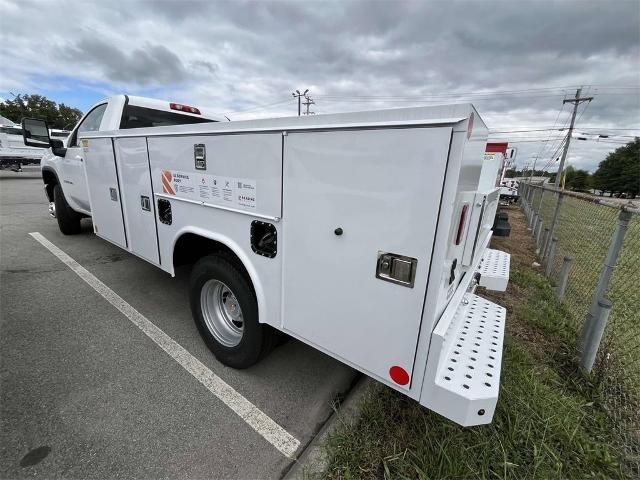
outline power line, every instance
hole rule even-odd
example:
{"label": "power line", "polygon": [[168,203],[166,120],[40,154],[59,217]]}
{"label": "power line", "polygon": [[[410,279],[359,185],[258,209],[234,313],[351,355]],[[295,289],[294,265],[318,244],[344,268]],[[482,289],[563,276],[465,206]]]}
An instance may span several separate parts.
{"label": "power line", "polygon": [[267,104],[258,105],[256,106],[238,110],[233,111],[223,112],[225,114],[229,114],[246,112],[261,109],[270,107],[290,102],[290,99],[286,99],[284,100],[283,100]]}
{"label": "power line", "polygon": [[340,98],[345,97],[354,98],[412,98],[441,96],[470,95],[502,94],[508,94],[532,92],[543,92],[551,90],[565,90],[575,88],[575,86],[569,86],[565,87],[549,87],[530,89],[506,90],[499,90],[483,92],[476,91],[472,92],[451,92],[431,94],[413,95],[347,95],[328,94],[320,95],[318,96],[327,97]]}
{"label": "power line", "polygon": [[306,115],[314,114],[316,113],[309,110],[310,106],[315,104],[315,101],[307,94],[304,95],[306,102],[302,102],[302,104],[306,106],[306,110],[303,115]]}
{"label": "power line", "polygon": [[[550,162],[554,159],[556,154],[566,141],[567,136],[565,135],[560,137],[553,140],[553,144],[549,145],[549,150],[556,149],[552,155],[551,155],[549,160]],[[569,121],[570,121],[571,115],[569,114],[563,123],[561,129],[559,130],[564,131],[568,125]],[[564,108],[564,101],[566,98],[562,100],[563,102],[562,108]],[[546,145],[544,150],[546,151]]]}
{"label": "power line", "polygon": [[[581,97],[582,87],[581,87],[576,90],[576,93],[574,99],[567,99],[563,100],[563,103],[572,103],[574,107],[572,113],[570,125],[559,166],[555,181],[555,187],[559,189],[560,183],[560,178],[562,175],[570,143],[571,137],[574,127],[578,106],[583,102],[591,102],[594,97]],[[583,112],[586,111],[586,106]]]}
{"label": "power line", "polygon": [[307,92],[308,94],[309,89],[307,89],[303,92],[302,93],[298,90],[296,89],[292,94],[293,97],[297,97],[298,105],[298,116],[301,116],[301,97],[305,96],[306,97]]}
{"label": "power line", "polygon": [[[424,98],[458,97],[477,96],[483,97],[488,96],[511,95],[519,95],[525,93],[530,93],[537,92],[541,94],[556,90],[562,91],[551,96],[556,96],[565,95],[567,90],[577,88],[577,86],[559,86],[557,87],[531,88],[526,89],[480,92],[482,91],[466,92],[453,92],[432,94],[414,95],[345,95],[331,94],[317,95],[318,98],[355,101],[412,100]],[[602,86],[606,89],[614,89],[619,88],[640,90],[640,87],[626,86]],[[598,92],[602,94],[628,95],[628,93],[604,92]],[[586,86],[591,88],[591,85]]]}
{"label": "power line", "polygon": [[[636,130],[640,131],[640,127],[632,128],[605,127],[603,126],[581,126],[580,129],[583,130],[606,130],[629,131]],[[526,129],[541,129],[546,130],[555,129],[555,124],[553,127],[533,126],[523,126],[519,128]],[[562,128],[557,130],[563,130]],[[511,130],[507,132],[512,132]]]}
{"label": "power line", "polygon": [[562,131],[562,129],[560,128],[540,128],[538,129],[534,129],[512,130],[489,130],[490,135],[491,134],[495,134],[516,133],[524,133],[537,132],[558,131]]}
{"label": "power line", "polygon": [[[495,131],[489,130],[489,136],[496,135],[515,134],[537,132],[555,132],[553,131],[561,132],[566,130],[566,128],[556,128],[552,129],[542,129],[520,130],[515,130]],[[634,135],[606,134],[611,136],[627,138],[634,138],[639,135]],[[581,130],[581,134],[586,135],[602,135],[602,133],[582,132],[582,130],[586,130],[582,127]],[[605,130],[611,130],[609,129],[602,129]],[[599,129],[593,129],[596,130],[601,130]]]}
{"label": "power line", "polygon": [[550,157],[547,163],[543,169],[543,171],[550,167],[553,162],[558,160],[560,158],[556,158],[556,156],[565,143],[567,139],[567,137],[565,137],[559,144],[555,151],[554,152]]}
{"label": "power line", "polygon": [[[539,150],[538,156],[542,157],[544,152],[545,152],[548,145],[548,143],[551,138],[551,132],[549,132],[547,139],[541,147],[540,152]],[[554,129],[557,124],[558,120],[561,114],[564,109],[564,102],[563,102],[554,121],[553,127]]]}
{"label": "power line", "polygon": [[[440,100],[456,98],[460,100],[465,99],[472,99],[476,101],[492,100],[496,95],[490,94],[486,94],[481,96],[467,95],[455,95],[439,97],[399,98],[395,99],[389,98],[380,98],[332,97],[318,95],[317,97],[327,102],[337,103],[341,102],[352,103],[403,103],[405,102],[418,103],[436,102]],[[559,94],[545,95],[516,95],[520,98],[551,98],[564,97],[565,93],[557,93]]]}

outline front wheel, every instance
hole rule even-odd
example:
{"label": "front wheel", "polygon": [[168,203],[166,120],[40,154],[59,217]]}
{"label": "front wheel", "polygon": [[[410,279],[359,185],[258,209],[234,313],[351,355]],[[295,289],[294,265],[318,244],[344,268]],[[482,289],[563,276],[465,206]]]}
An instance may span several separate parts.
{"label": "front wheel", "polygon": [[61,232],[66,235],[71,235],[80,233],[81,229],[81,215],[73,210],[68,204],[64,196],[62,189],[57,183],[54,187],[54,201],[56,218]]}
{"label": "front wheel", "polygon": [[249,367],[271,351],[276,341],[276,332],[268,326],[258,323],[258,307],[254,292],[249,281],[240,269],[227,258],[221,255],[209,255],[201,259],[194,265],[190,279],[190,303],[193,317],[201,335],[210,349],[219,361],[228,366],[241,369]]}

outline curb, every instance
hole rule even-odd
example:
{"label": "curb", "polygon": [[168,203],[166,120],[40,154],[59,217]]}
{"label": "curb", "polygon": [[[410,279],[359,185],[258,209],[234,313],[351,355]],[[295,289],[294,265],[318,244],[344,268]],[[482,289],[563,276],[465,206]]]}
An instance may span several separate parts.
{"label": "curb", "polygon": [[325,446],[330,435],[334,433],[345,423],[355,424],[360,418],[362,400],[369,391],[374,382],[368,377],[362,377],[349,393],[339,409],[334,409],[333,413],[317,434],[309,443],[282,479],[287,480],[305,480],[324,477],[329,465],[329,459],[326,454]]}

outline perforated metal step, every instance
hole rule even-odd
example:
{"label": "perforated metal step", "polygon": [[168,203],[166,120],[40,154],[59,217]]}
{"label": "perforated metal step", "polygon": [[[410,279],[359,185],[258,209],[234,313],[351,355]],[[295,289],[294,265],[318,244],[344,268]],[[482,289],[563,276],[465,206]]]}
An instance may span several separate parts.
{"label": "perforated metal step", "polygon": [[432,390],[421,403],[448,418],[464,426],[484,424],[490,422],[498,399],[506,309],[471,293],[467,293],[453,315],[443,315],[432,335],[431,348],[427,365],[432,383]]}
{"label": "perforated metal step", "polygon": [[479,285],[491,290],[500,291],[505,291],[508,284],[510,268],[510,254],[494,249],[486,249],[485,253],[481,261],[478,271],[481,275]]}

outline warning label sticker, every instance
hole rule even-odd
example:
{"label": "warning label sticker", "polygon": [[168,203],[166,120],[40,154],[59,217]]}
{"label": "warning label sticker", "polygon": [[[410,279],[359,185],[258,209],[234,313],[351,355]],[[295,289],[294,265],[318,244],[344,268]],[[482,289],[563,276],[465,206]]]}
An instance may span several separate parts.
{"label": "warning label sticker", "polygon": [[176,171],[162,170],[161,174],[162,188],[163,193],[187,199],[200,201],[233,207],[256,208],[257,196],[256,181],[252,179],[244,179],[196,173],[188,173]]}

